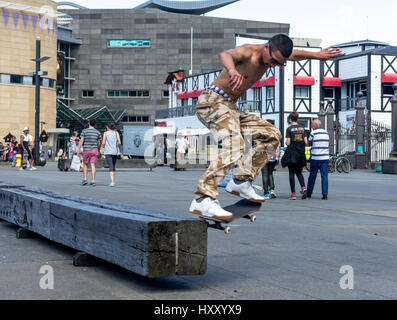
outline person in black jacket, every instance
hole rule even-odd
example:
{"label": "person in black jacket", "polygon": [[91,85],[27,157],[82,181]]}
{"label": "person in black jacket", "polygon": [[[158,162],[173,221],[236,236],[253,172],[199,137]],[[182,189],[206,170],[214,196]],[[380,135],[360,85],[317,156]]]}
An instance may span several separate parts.
{"label": "person in black jacket", "polygon": [[299,116],[298,112],[293,112],[288,116],[288,120],[291,125],[287,128],[286,133],[286,144],[288,147],[288,160],[289,180],[290,184],[291,192],[290,200],[296,200],[295,185],[295,175],[297,176],[299,183],[301,187],[301,191],[302,199],[306,199],[307,195],[304,178],[302,174],[302,170],[306,163],[305,147],[308,143],[307,138],[305,134],[305,128],[297,123]]}

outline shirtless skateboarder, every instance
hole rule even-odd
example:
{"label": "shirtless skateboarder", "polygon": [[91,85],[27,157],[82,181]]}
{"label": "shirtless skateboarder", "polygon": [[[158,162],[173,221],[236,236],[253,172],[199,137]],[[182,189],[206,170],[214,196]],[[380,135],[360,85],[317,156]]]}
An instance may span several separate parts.
{"label": "shirtless skateboarder", "polygon": [[[215,138],[222,147],[219,152],[217,158],[212,162],[204,175],[200,178],[195,197],[191,204],[189,212],[209,217],[224,219],[232,218],[232,214],[222,208],[217,200],[217,186],[223,179],[228,170],[234,167],[233,177],[226,186],[226,191],[254,202],[264,202],[264,197],[257,194],[251,185],[280,142],[281,134],[277,128],[268,122],[254,115],[239,111],[235,104],[239,97],[257,81],[261,78],[268,68],[277,66],[282,67],[286,65],[287,61],[298,61],[308,59],[326,60],[337,56],[342,52],[337,48],[327,48],[315,53],[303,50],[294,50],[292,41],[287,35],[279,34],[272,37],[268,43],[259,45],[247,44],[220,53],[220,59],[224,69],[210,87],[203,91],[198,100],[196,107],[197,118],[214,134]],[[248,135],[252,138],[252,148],[245,153],[244,137]]]}

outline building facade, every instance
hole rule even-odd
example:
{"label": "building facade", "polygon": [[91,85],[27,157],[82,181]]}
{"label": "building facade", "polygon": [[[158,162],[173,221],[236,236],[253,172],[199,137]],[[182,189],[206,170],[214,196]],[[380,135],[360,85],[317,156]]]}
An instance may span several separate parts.
{"label": "building facade", "polygon": [[234,47],[236,35],[241,34],[269,37],[277,33],[289,33],[289,24],[250,21],[209,17],[191,14],[166,12],[161,9],[146,8],[121,10],[59,9],[71,16],[73,20],[68,27],[72,28],[73,38],[81,39],[81,45],[74,47],[70,54],[75,59],[72,63],[69,101],[71,108],[88,108],[99,105],[106,106],[111,110],[127,110],[123,120],[125,124],[154,124],[156,110],[168,107],[169,88],[164,82],[164,75],[173,70],[183,69],[187,75],[191,69],[193,73],[207,72],[220,67],[218,55],[221,51]]}
{"label": "building facade", "polygon": [[[289,125],[288,116],[293,110],[300,114],[299,121],[307,130],[311,130],[311,120],[319,116],[320,112],[334,114],[332,128],[324,124],[328,130],[335,130],[334,152],[356,152],[355,131],[356,108],[359,98],[365,109],[366,128],[365,133],[365,146],[363,151],[367,153],[367,162],[376,162],[388,158],[391,147],[391,98],[393,94],[392,84],[397,82],[397,48],[384,43],[366,40],[338,45],[342,49],[343,55],[329,61],[307,60],[287,63],[285,67],[270,68],[263,77],[248,90],[236,103],[240,110],[252,113],[264,119],[273,119],[285,138],[286,129]],[[169,108],[157,111],[156,116],[158,124],[164,126],[172,126],[179,129],[189,127],[193,129],[203,129],[204,127],[195,115],[195,104],[200,94],[219,75],[221,68],[206,73],[180,78],[177,71],[167,77],[170,93]],[[305,48],[305,50],[320,50],[320,48]]]}
{"label": "building facade", "polygon": [[41,56],[49,56],[51,58],[41,64],[41,70],[49,72],[41,78],[41,91],[40,118],[41,126],[40,130],[45,129],[47,132],[56,128],[56,90],[57,50],[57,30],[56,14],[57,6],[55,2],[47,0],[14,0],[10,2],[0,2],[0,140],[10,133],[18,139],[25,125],[30,128],[30,132],[34,137],[35,131],[35,84],[34,79],[29,73],[35,71],[35,63],[29,60],[36,57],[36,39],[41,38]]}

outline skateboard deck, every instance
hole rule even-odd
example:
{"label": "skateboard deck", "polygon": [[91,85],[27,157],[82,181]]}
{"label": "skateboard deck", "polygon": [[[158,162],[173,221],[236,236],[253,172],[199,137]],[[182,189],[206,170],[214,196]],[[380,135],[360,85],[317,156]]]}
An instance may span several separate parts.
{"label": "skateboard deck", "polygon": [[23,153],[22,158],[22,168],[25,169],[27,168],[28,158],[28,153]]}
{"label": "skateboard deck", "polygon": [[253,202],[246,199],[242,199],[234,204],[223,207],[223,209],[229,212],[233,213],[233,217],[226,219],[215,218],[203,216],[200,216],[200,218],[207,221],[209,227],[222,230],[226,233],[230,232],[230,226],[224,226],[221,224],[228,224],[238,219],[243,218],[249,219],[252,223],[256,220],[256,216],[251,214],[260,209],[262,203]]}

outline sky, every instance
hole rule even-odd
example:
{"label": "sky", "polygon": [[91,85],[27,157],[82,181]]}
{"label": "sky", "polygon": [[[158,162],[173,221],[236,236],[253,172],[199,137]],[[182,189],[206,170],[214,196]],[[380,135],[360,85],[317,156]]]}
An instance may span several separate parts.
{"label": "sky", "polygon": [[[286,23],[290,24],[290,36],[302,38],[322,38],[321,46],[326,47],[341,43],[367,39],[385,42],[397,46],[397,0],[335,0],[331,1],[319,0],[241,0],[235,3],[205,14],[208,16],[259,21]],[[132,8],[148,0],[69,0],[89,8]]]}

